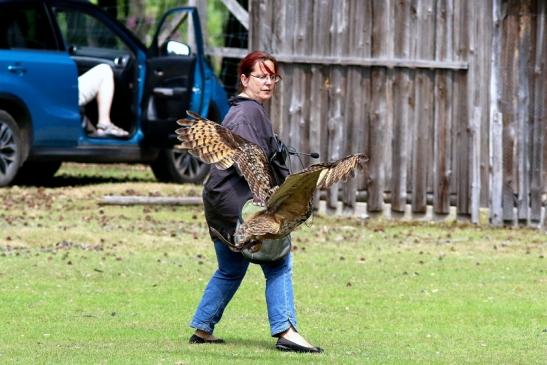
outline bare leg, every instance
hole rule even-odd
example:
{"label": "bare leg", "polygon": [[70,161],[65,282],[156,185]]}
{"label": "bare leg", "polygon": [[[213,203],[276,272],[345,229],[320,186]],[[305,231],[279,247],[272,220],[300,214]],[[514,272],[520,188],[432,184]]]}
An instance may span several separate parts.
{"label": "bare leg", "polygon": [[98,125],[102,126],[106,126],[111,124],[110,115],[111,108],[114,92],[114,82],[113,73],[111,69],[108,65],[100,65],[105,67],[101,71],[104,76],[101,83],[97,93],[98,115]]}
{"label": "bare leg", "polygon": [[94,98],[96,98],[98,109],[98,116],[97,127],[106,135],[121,137],[127,136],[128,132],[115,126],[111,121],[110,116],[111,109],[114,93],[114,75],[110,66],[106,64],[99,64],[86,72],[78,78],[79,98],[79,105],[81,106],[86,104]]}

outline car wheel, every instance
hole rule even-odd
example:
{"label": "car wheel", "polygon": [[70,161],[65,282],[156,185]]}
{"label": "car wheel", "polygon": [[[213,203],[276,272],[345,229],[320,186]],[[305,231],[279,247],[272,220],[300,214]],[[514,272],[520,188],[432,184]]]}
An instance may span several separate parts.
{"label": "car wheel", "polygon": [[0,186],[7,186],[12,182],[16,175],[20,165],[23,154],[23,141],[20,134],[20,130],[17,124],[10,114],[0,110]]}
{"label": "car wheel", "polygon": [[63,162],[57,161],[47,161],[43,162],[31,161],[26,161],[21,167],[15,178],[14,183],[31,184],[37,184],[47,182],[52,179],[55,174],[59,169],[62,163]]}
{"label": "car wheel", "polygon": [[191,183],[197,184],[202,183],[209,171],[209,165],[205,164],[188,153],[187,151],[174,148],[161,151],[159,158],[150,165],[155,176],[159,181],[166,182]]}
{"label": "car wheel", "polygon": [[[210,165],[204,163],[194,157],[184,150],[173,148],[162,151],[157,159],[150,165],[155,176],[159,181],[166,182],[190,183],[197,184],[201,184],[209,173]],[[211,103],[207,118],[214,121],[219,121],[220,116],[215,105]]]}

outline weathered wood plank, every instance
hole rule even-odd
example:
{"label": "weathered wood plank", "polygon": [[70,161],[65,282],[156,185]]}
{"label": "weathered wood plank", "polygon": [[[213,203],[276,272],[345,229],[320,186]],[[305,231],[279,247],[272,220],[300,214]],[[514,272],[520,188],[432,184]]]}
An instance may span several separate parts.
{"label": "weathered wood plank", "polygon": [[490,104],[489,154],[489,183],[490,187],[489,210],[489,220],[492,225],[502,225],[502,192],[503,170],[503,141],[502,137],[503,133],[502,115],[500,111],[501,91],[500,83],[501,75],[500,63],[501,55],[501,4],[502,0],[493,0],[492,5],[493,32],[490,63],[491,63],[490,72],[489,94]]}
{"label": "weathered wood plank", "polygon": [[369,1],[353,0],[351,4],[350,17],[350,48],[347,57],[351,57],[353,59],[371,59],[371,49],[372,19],[373,15],[372,10],[372,3]]}
{"label": "weathered wood plank", "polygon": [[250,18],[249,33],[249,51],[254,50],[263,50],[272,53],[272,38],[274,34],[274,9],[275,1],[265,0],[249,0],[249,14]]}
{"label": "weathered wood plank", "polygon": [[415,102],[416,100],[415,114],[414,147],[412,157],[413,161],[412,182],[412,213],[425,214],[426,212],[427,177],[430,155],[428,155],[429,150],[428,145],[431,141],[428,128],[428,123],[431,119],[430,113],[431,109],[429,104],[432,79],[430,75],[423,73],[417,73],[415,81]]}
{"label": "weathered wood plank", "polygon": [[503,154],[503,114],[495,109],[491,114],[490,153],[490,158],[491,174],[490,179],[491,185],[490,203],[489,210],[490,208],[489,220],[492,225],[501,225],[503,221]]}
{"label": "weathered wood plank", "polygon": [[[455,183],[457,213],[459,217],[469,217],[470,213],[470,168],[471,164],[470,155],[470,147],[468,123],[469,123],[469,111],[468,88],[467,83],[469,82],[467,72],[460,71],[455,74],[455,104],[453,120],[454,122],[454,137],[456,152],[454,158],[456,176]],[[467,60],[469,53],[469,38],[471,13],[472,9],[468,2],[455,3],[455,28],[458,30],[454,32],[455,42],[455,57],[459,60]]]}
{"label": "weathered wood plank", "polygon": [[[450,203],[449,199],[450,193],[450,182],[452,174],[450,167],[452,144],[450,133],[452,126],[451,112],[452,102],[452,94],[453,74],[445,71],[437,70],[435,73],[435,85],[434,98],[435,102],[434,115],[434,126],[435,134],[434,138],[433,199],[433,210],[435,214],[441,215],[445,215],[449,213]],[[453,0],[437,2],[436,17],[436,43],[435,59],[440,61],[453,58],[453,47],[451,41],[451,33],[453,29]]]}
{"label": "weathered wood plank", "polygon": [[[344,114],[346,121],[346,129],[344,132],[345,145],[343,155],[346,155],[357,152],[365,152],[358,150],[360,141],[360,135],[362,131],[361,122],[357,117],[362,113],[361,107],[361,103],[354,101],[362,99],[362,91],[359,86],[361,73],[359,69],[355,67],[350,67],[347,71],[346,95],[347,99],[344,108]],[[357,179],[351,179],[346,183],[342,185],[342,202],[344,207],[354,208],[356,200],[357,184]]]}
{"label": "weathered wood plank", "polygon": [[[333,1],[329,0],[318,0],[313,9],[313,32],[311,35],[312,45],[313,43],[312,52],[310,55],[302,55],[303,59],[321,56],[325,56],[330,54],[331,44],[331,34],[329,31],[331,24],[331,19],[333,10]],[[277,55],[281,62],[292,62],[288,59],[284,57],[287,55]]]}
{"label": "weathered wood plank", "polygon": [[[367,211],[372,212],[382,212],[384,203],[383,195],[385,186],[385,168],[384,163],[387,153],[387,129],[390,124],[388,120],[389,116],[387,108],[390,91],[389,80],[386,69],[377,67],[372,69],[371,74],[371,86],[372,94],[370,116],[370,127],[369,182]],[[372,1],[372,9],[374,16],[372,27],[371,49],[373,57],[377,57],[388,56],[392,53],[391,42],[387,40],[389,33],[390,23],[388,22],[390,6],[389,2],[381,1]]]}
{"label": "weathered wood plank", "polygon": [[473,109],[473,114],[470,119],[469,132],[470,136],[469,138],[471,147],[470,156],[470,170],[471,179],[470,183],[471,197],[470,202],[471,222],[477,224],[479,223],[481,182],[480,177],[480,131],[481,111],[480,107],[475,106]]}
{"label": "weathered wood plank", "polygon": [[531,115],[533,128],[532,131],[533,145],[531,165],[531,169],[532,173],[531,177],[530,194],[531,199],[530,216],[531,222],[535,224],[541,224],[542,192],[543,194],[544,179],[542,170],[543,162],[543,152],[545,149],[545,141],[544,132],[546,128],[547,118],[545,111],[547,103],[547,92],[545,79],[547,81],[547,66],[545,60],[547,60],[547,36],[546,32],[547,20],[547,3],[544,1],[538,1],[536,11],[537,15],[536,26],[536,37],[534,66],[532,79],[533,85],[533,106]]}
{"label": "weathered wood plank", "polygon": [[[308,102],[311,90],[311,70],[309,65],[295,65],[300,75],[299,84],[300,94],[300,114],[293,127],[298,129],[297,133],[299,139],[298,144],[300,152],[309,153],[310,151],[309,129],[311,122],[309,116],[312,105]],[[299,20],[296,25],[296,35],[293,48],[295,53],[310,53],[313,46],[311,43],[306,41],[306,35],[313,31],[313,23],[310,15],[313,11],[313,2],[298,2],[297,12],[297,16]],[[310,158],[304,154],[302,158],[304,166],[310,165]]]}
{"label": "weathered wood plank", "polygon": [[[302,113],[304,101],[306,97],[304,93],[305,86],[303,80],[304,76],[299,65],[291,64],[285,64],[284,67],[291,70],[290,82],[292,87],[284,89],[282,94],[284,108],[288,110],[281,109],[284,117],[282,121],[284,131],[288,132],[288,143],[298,151],[301,151],[301,146],[300,123],[302,123],[303,117]],[[278,37],[284,42],[279,42],[276,51],[286,53],[303,52],[302,42],[299,42],[297,35],[303,25],[300,21],[299,10],[298,4],[294,2],[287,2],[282,13],[285,18],[282,23],[283,30]],[[291,161],[291,168],[295,171],[302,169],[299,158],[293,158]]]}
{"label": "weathered wood plank", "polygon": [[[331,69],[331,74],[332,86],[330,90],[329,101],[329,120],[327,125],[328,137],[327,144],[329,149],[328,156],[330,160],[335,160],[342,157],[345,149],[344,131],[347,127],[347,120],[344,115],[344,103],[346,99],[345,95],[347,78],[347,69],[334,65]],[[334,55],[342,55],[348,52],[348,43],[349,37],[346,20],[348,15],[349,7],[349,3],[347,0],[337,1],[337,10],[331,14],[331,22],[330,31],[332,40],[330,53]],[[340,188],[339,184],[336,184],[329,189],[327,203],[327,207],[335,209],[338,201],[338,191]]]}
{"label": "weathered wood plank", "polygon": [[[391,163],[392,169],[391,184],[391,212],[404,213],[407,202],[407,171],[409,162],[408,151],[410,148],[409,128],[411,117],[414,113],[409,109],[413,106],[411,92],[412,88],[411,73],[414,71],[402,69],[395,73],[393,84],[393,129],[392,156]],[[410,1],[404,1],[395,5],[394,14],[394,36],[395,40],[394,45],[394,56],[400,58],[409,58],[411,54],[410,36],[414,33],[411,29],[411,6]]]}
{"label": "weathered wood plank", "polygon": [[[294,147],[299,152],[307,152],[306,148],[303,145],[303,141],[301,130],[304,125],[304,120],[303,109],[306,96],[305,74],[301,67],[293,66],[292,68],[292,88],[286,92],[291,96],[287,99],[288,109],[288,118],[286,127],[289,132],[289,136],[288,140],[290,145]],[[295,158],[292,165],[293,170],[297,171],[303,168],[300,163],[301,159]]]}
{"label": "weathered wood plank", "polygon": [[369,137],[370,135],[369,154],[369,166],[368,171],[369,175],[368,198],[367,210],[370,212],[381,212],[383,209],[383,189],[385,180],[383,162],[385,158],[385,117],[387,113],[386,109],[387,89],[386,82],[387,84],[386,73],[383,69],[376,68],[371,71],[371,89],[370,122]]}
{"label": "weathered wood plank", "polygon": [[424,59],[410,59],[390,57],[364,58],[341,56],[336,57],[332,56],[302,55],[296,54],[275,54],[276,57],[280,62],[289,63],[319,64],[326,65],[356,66],[374,67],[399,68],[422,69],[436,69],[465,70],[470,66],[467,62],[449,61],[439,61]]}
{"label": "weathered wood plank", "polygon": [[249,0],[248,8],[249,12],[249,21],[248,44],[248,50],[257,49],[261,49],[262,43],[260,37],[263,31],[263,27],[260,21],[259,22],[260,15],[263,10],[261,7],[261,4],[263,7],[263,2],[259,0]]}
{"label": "weathered wood plank", "polygon": [[[320,153],[322,136],[322,118],[324,117],[321,106],[327,104],[322,101],[322,96],[325,92],[322,92],[322,86],[323,80],[321,71],[318,66],[311,66],[310,95],[309,102],[311,106],[309,114],[310,121],[309,134],[308,133],[309,139],[310,152],[315,152]],[[319,205],[319,194],[315,194],[313,206],[317,209]]]}
{"label": "weathered wood plank", "polygon": [[[356,98],[353,100],[354,110],[361,110],[353,116],[355,127],[358,131],[354,135],[357,139],[358,151],[367,153],[370,157],[369,139],[370,121],[369,115],[371,98],[371,67],[356,66],[359,70],[359,81],[356,92],[361,93],[361,97],[356,94]],[[348,55],[362,58],[371,57],[371,52],[372,42],[371,38],[372,32],[372,3],[368,1],[353,0],[353,5],[351,13],[356,25],[353,40],[350,44],[351,51]],[[363,192],[368,190],[368,176],[365,174],[359,174],[356,180],[358,189]]]}
{"label": "weathered wood plank", "polygon": [[237,58],[242,58],[246,56],[249,51],[246,49],[241,48],[221,47],[207,47],[204,54],[216,57]]}
{"label": "weathered wood plank", "polygon": [[[314,123],[317,123],[318,130],[313,132],[312,137],[319,134],[320,138],[316,143],[316,147],[312,150],[319,153],[322,161],[329,160],[327,137],[328,139],[329,106],[329,98],[332,86],[330,75],[330,68],[324,65],[317,64],[313,69],[313,84],[312,88],[315,97],[313,103],[315,107],[312,111],[314,118]],[[312,50],[312,55],[326,55],[330,53],[331,47],[331,32],[329,32],[334,4],[332,0],[319,0],[315,5],[313,9],[313,31],[311,36],[313,45]]]}
{"label": "weathered wood plank", "polygon": [[[432,166],[433,146],[432,132],[433,110],[433,100],[432,96],[433,84],[433,73],[423,70],[416,74],[415,89],[416,100],[415,127],[415,140],[413,158],[412,191],[412,213],[422,214],[426,213],[428,182],[430,175],[432,181],[431,170],[427,167]],[[430,45],[434,43],[433,39],[434,33],[433,0],[423,0],[418,2],[417,11],[417,22],[418,26],[416,36],[418,40],[417,49],[417,57],[426,58],[433,58],[434,49]]]}
{"label": "weathered wood plank", "polygon": [[433,209],[435,214],[444,215],[449,214],[450,202],[450,181],[452,176],[452,172],[450,166],[452,146],[452,141],[450,137],[450,133],[452,126],[452,92],[453,74],[440,71],[435,74],[435,110],[434,163]]}
{"label": "weathered wood plank", "polygon": [[518,161],[517,166],[518,187],[517,206],[517,217],[519,224],[527,224],[529,216],[530,172],[530,126],[530,88],[529,75],[527,71],[532,63],[531,56],[531,35],[532,31],[531,26],[531,1],[526,1],[521,3],[518,15],[518,27],[519,31],[518,36],[517,62],[518,82],[516,91],[517,103],[517,127],[519,131],[517,139],[517,157]]}
{"label": "weathered wood plank", "polygon": [[[386,99],[386,111],[384,125],[385,130],[384,137],[385,143],[384,158],[382,162],[384,173],[384,180],[382,186],[382,198],[384,198],[385,192],[390,190],[393,168],[391,164],[393,152],[393,137],[394,133],[393,126],[394,111],[393,86],[395,75],[399,70],[388,68],[386,71],[386,91],[385,95]],[[395,27],[394,20],[395,11],[397,4],[397,0],[391,0],[386,2],[384,11],[379,14],[382,18],[383,26],[385,34],[385,43],[383,46],[382,54],[389,58],[394,58],[394,31]]]}
{"label": "weathered wood plank", "polygon": [[249,15],[247,11],[235,0],[221,0],[222,2],[227,8],[234,16],[243,26],[244,28],[248,30],[249,28]]}
{"label": "weathered wood plank", "polygon": [[[283,141],[290,146],[298,148],[298,145],[294,146],[294,141],[291,137],[290,105],[293,94],[293,88],[295,84],[295,69],[294,65],[284,64],[280,66],[281,71],[282,81],[276,85],[276,92],[270,103],[270,114],[275,133],[279,133]],[[286,40],[290,39],[294,31],[294,15],[282,1],[270,1],[269,7],[276,16],[272,16],[272,34],[270,44],[266,45],[261,49],[266,49],[275,56],[275,53],[292,52],[293,42]],[[299,165],[293,157],[289,162],[289,167],[294,170],[298,170]]]}
{"label": "weathered wood plank", "polygon": [[100,205],[184,205],[202,205],[203,203],[202,197],[160,197],[138,196],[126,196],[110,195],[106,195],[97,203]]}
{"label": "weathered wood plank", "polygon": [[[344,138],[347,142],[345,145],[344,155],[360,152],[365,152],[364,147],[364,143],[366,132],[364,128],[364,116],[365,112],[364,105],[365,101],[363,98],[364,92],[361,86],[362,78],[362,67],[356,66],[347,66],[346,99],[344,110],[344,114],[347,126],[344,132]],[[349,4],[348,25],[348,48],[347,55],[352,57],[364,55],[366,51],[366,41],[363,35],[363,27],[370,15],[366,13],[364,6],[366,2],[351,0]],[[354,210],[358,189],[366,189],[366,186],[360,186],[363,182],[364,178],[364,174],[360,174],[356,179],[352,179],[343,185],[341,195],[343,206]]]}
{"label": "weathered wood plank", "polygon": [[518,18],[513,14],[518,14],[517,4],[514,1],[507,6],[507,15],[504,19],[502,24],[503,28],[503,40],[501,65],[501,69],[505,70],[502,74],[502,92],[501,109],[503,116],[503,178],[502,201],[503,212],[502,217],[504,224],[513,225],[514,217],[514,199],[516,191],[515,179],[516,141],[517,128],[515,117],[517,112],[516,97],[516,90],[518,83],[518,64],[515,53],[518,48]]}
{"label": "weathered wood plank", "polygon": [[[467,199],[468,212],[465,213],[470,217],[472,223],[478,223],[479,218],[481,183],[480,166],[481,146],[480,137],[482,112],[480,106],[481,89],[476,86],[480,84],[481,78],[481,55],[483,51],[480,48],[480,44],[481,31],[480,22],[475,19],[483,19],[484,15],[484,6],[485,2],[481,2],[473,8],[469,7],[465,9],[468,14],[468,23],[471,28],[468,33],[468,60],[471,65],[467,74],[467,92],[466,90],[468,108],[466,138],[469,146],[468,161],[468,179],[466,192],[467,196],[461,195],[461,199]],[[462,187],[464,183],[462,180]]]}
{"label": "weathered wood plank", "polygon": [[[535,114],[540,121],[544,144],[547,139],[547,86],[543,81],[547,79],[547,5],[545,1],[541,2],[538,1],[538,20],[542,25],[538,25],[538,29],[542,29],[543,38],[543,42],[541,46],[541,54],[540,58],[541,62],[541,67],[536,68],[534,71],[534,75],[540,83],[539,89],[535,96],[536,104],[536,109]],[[541,189],[543,193],[546,191],[547,177],[547,146],[544,146],[542,152],[543,156],[542,173],[542,179]],[[545,230],[547,223],[546,215],[544,213],[542,226]],[[544,207],[545,212],[547,212],[547,208]],[[538,30],[538,36],[541,34]],[[540,52],[539,48],[536,52]]]}
{"label": "weathered wood plank", "polygon": [[484,0],[479,4],[480,8],[480,14],[475,21],[478,25],[477,35],[478,39],[476,50],[478,54],[477,62],[478,64],[478,85],[482,87],[476,87],[479,99],[478,104],[481,109],[480,142],[480,154],[481,158],[480,171],[481,186],[480,195],[480,205],[484,207],[488,206],[490,193],[489,180],[489,156],[490,114],[490,89],[485,85],[489,85],[491,75],[490,70],[491,64],[490,60],[492,55],[491,51],[493,35],[493,21],[492,14],[493,0]]}

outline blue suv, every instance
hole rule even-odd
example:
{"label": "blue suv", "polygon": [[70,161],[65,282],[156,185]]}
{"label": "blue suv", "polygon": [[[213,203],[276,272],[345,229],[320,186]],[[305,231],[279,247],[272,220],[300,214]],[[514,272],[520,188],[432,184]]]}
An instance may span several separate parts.
{"label": "blue suv", "polygon": [[[161,18],[151,44],[148,48],[126,28],[100,8],[85,1],[47,0],[0,0],[0,187],[18,180],[36,182],[52,177],[64,161],[145,163],[150,165],[157,179],[161,181],[200,182],[209,169],[184,151],[174,148],[176,120],[186,115],[187,109],[220,121],[228,110],[227,95],[205,58],[199,19],[196,8],[186,7],[171,9]],[[115,90],[111,113],[111,120],[131,134],[125,138],[97,136],[94,126],[97,116],[96,101],[79,108],[78,103],[77,77],[101,62],[108,64],[114,70]]]}

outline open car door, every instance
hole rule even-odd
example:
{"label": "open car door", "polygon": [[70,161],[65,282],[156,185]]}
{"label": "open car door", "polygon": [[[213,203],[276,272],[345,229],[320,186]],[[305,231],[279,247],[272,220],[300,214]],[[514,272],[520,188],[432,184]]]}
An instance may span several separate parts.
{"label": "open car door", "polygon": [[200,110],[202,102],[204,52],[198,14],[195,8],[187,7],[173,8],[165,14],[160,21],[150,49],[151,57],[147,60],[146,85],[143,101],[144,118],[142,124],[145,138],[149,143],[163,147],[176,143],[175,130],[177,126],[175,121],[186,116],[186,110]]}

